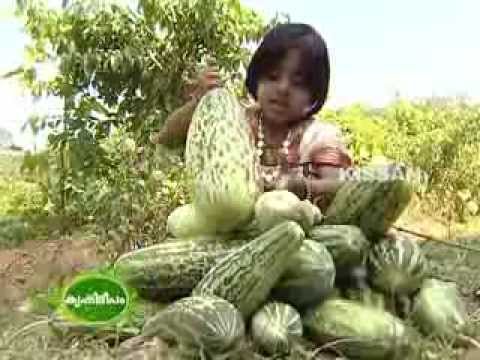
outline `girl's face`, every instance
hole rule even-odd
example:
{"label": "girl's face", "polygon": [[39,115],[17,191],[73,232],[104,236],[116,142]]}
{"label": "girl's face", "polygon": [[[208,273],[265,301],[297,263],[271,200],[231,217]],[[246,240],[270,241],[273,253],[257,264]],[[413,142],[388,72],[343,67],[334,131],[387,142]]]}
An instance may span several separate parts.
{"label": "girl's face", "polygon": [[296,122],[305,118],[305,114],[312,105],[312,98],[307,86],[307,84],[301,64],[300,59],[301,53],[296,49],[290,49],[284,59],[280,61],[278,65],[262,76],[259,81],[257,95],[258,101],[263,113],[264,121],[267,125],[283,127]]}

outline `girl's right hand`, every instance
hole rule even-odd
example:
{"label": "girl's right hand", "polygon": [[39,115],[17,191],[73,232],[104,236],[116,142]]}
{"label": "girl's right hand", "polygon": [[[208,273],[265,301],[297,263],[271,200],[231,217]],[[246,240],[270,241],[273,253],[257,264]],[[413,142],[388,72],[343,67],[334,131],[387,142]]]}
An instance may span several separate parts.
{"label": "girl's right hand", "polygon": [[210,90],[220,86],[221,81],[220,80],[219,68],[216,66],[210,66],[203,70],[199,75],[196,82],[196,87],[192,94],[194,97],[199,98],[206,94]]}

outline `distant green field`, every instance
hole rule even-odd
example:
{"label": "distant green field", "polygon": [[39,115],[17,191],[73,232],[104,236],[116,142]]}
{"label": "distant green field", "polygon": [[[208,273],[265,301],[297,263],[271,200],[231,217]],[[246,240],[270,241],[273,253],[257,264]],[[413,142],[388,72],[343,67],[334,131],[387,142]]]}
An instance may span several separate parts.
{"label": "distant green field", "polygon": [[0,150],[0,178],[13,176],[19,174],[20,168],[22,162],[23,156],[23,152],[17,152]]}
{"label": "distant green field", "polygon": [[38,187],[33,183],[26,182],[20,173],[20,169],[23,159],[23,153],[19,152],[0,150],[0,249],[7,247],[18,246],[25,240],[32,237],[30,229],[25,219],[25,215],[30,214],[32,210],[38,208],[37,204],[41,194]]}

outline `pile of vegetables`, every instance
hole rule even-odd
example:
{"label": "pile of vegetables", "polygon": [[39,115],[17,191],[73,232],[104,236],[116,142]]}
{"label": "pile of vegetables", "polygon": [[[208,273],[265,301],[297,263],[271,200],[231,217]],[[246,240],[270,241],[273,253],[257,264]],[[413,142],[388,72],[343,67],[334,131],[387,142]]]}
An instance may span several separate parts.
{"label": "pile of vegetables", "polygon": [[141,333],[143,337],[159,336],[179,352],[176,358],[233,359],[251,342],[258,352],[266,355],[281,356],[299,351],[307,340],[316,347],[355,359],[413,359],[415,350],[411,340],[421,332],[427,335],[456,337],[466,322],[459,295],[454,287],[432,279],[420,247],[408,238],[383,238],[384,233],[407,205],[410,196],[408,187],[400,181],[362,183],[346,182],[323,217],[318,208],[286,191],[261,192],[258,187],[255,150],[240,108],[229,94],[222,90],[216,90],[203,97],[197,107],[189,129],[186,151],[186,166],[192,176],[193,201],[174,210],[166,223],[171,236],[167,242],[125,254],[114,265],[114,273],[142,296],[165,303],[166,307],[147,319]]}
{"label": "pile of vegetables", "polygon": [[[147,322],[143,330],[143,336],[159,336],[166,341],[174,339],[181,354],[205,353],[209,356],[232,356],[240,351],[242,344],[254,343],[256,351],[267,356],[287,355],[297,351],[305,342],[351,359],[413,359],[417,350],[411,343],[420,335],[454,339],[466,326],[466,312],[454,284],[446,283],[431,277],[426,259],[419,245],[409,238],[399,234],[394,238],[368,238],[359,227],[352,225],[328,225],[312,222],[313,208],[310,212],[301,201],[305,216],[298,220],[299,199],[296,204],[288,193],[291,215],[285,201],[279,208],[279,215],[275,217],[275,204],[281,200],[282,192],[263,194],[261,206],[267,210],[265,220],[258,209],[255,222],[263,227],[268,223],[269,228],[253,239],[241,238],[241,231],[229,236],[200,236],[173,240],[146,249],[136,250],[121,257],[115,265],[115,271],[133,286],[145,291],[145,283],[140,271],[142,258],[148,260],[143,268],[151,293],[162,294],[161,301],[171,304]],[[242,235],[252,235],[252,227]]]}

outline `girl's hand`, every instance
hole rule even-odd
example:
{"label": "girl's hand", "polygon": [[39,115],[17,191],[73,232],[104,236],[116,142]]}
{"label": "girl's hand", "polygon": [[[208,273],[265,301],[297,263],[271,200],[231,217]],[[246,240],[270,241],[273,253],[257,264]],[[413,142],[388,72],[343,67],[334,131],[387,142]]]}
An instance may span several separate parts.
{"label": "girl's hand", "polygon": [[310,183],[311,190],[313,197],[320,194],[329,193],[335,193],[339,188],[342,184],[342,183],[343,182],[338,179],[332,179],[334,178],[328,179],[317,179],[307,180],[311,182]]}
{"label": "girl's hand", "polygon": [[192,96],[199,98],[206,94],[210,90],[220,86],[220,80],[219,67],[215,66],[208,67],[200,73],[196,82],[196,89],[193,91]]}

